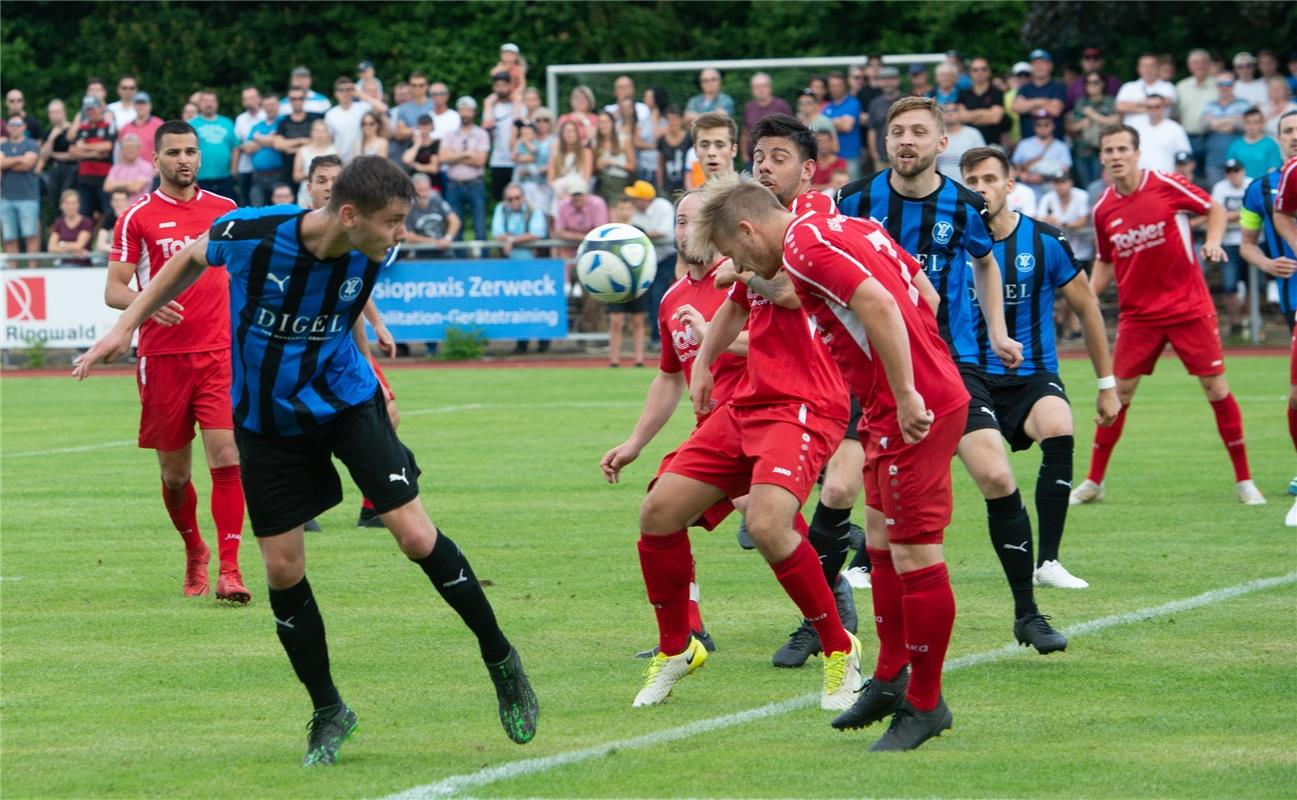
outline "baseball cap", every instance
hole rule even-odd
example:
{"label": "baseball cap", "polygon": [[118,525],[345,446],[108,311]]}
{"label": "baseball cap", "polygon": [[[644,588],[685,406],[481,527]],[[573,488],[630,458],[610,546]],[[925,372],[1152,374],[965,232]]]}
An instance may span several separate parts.
{"label": "baseball cap", "polygon": [[91,95],[84,95],[81,104],[82,109],[96,108],[101,106],[102,104],[98,97]]}
{"label": "baseball cap", "polygon": [[1031,116],[1040,119],[1054,119],[1054,115],[1050,114],[1048,110],[1043,108],[1039,108],[1032,112]]}
{"label": "baseball cap", "polygon": [[1155,97],[1163,100],[1170,104],[1171,98],[1160,89],[1146,90],[1146,99],[1151,99]]}
{"label": "baseball cap", "polygon": [[1069,171],[1065,169],[1059,169],[1049,175],[1049,180],[1055,181],[1071,180],[1071,175]]}
{"label": "baseball cap", "polygon": [[1012,74],[1016,75],[1023,74],[1031,74],[1031,66],[1026,62],[1019,61],[1015,63],[1012,68]]}
{"label": "baseball cap", "polygon": [[291,74],[293,76],[311,76],[311,71],[306,67],[300,65],[292,69]]}
{"label": "baseball cap", "polygon": [[1090,59],[1096,59],[1101,57],[1101,52],[1098,48],[1092,47],[1088,47],[1083,50],[1082,57]]}
{"label": "baseball cap", "polygon": [[624,194],[628,197],[635,199],[646,200],[652,200],[657,196],[656,191],[652,184],[644,180],[636,180],[634,183],[624,189]]}
{"label": "baseball cap", "polygon": [[511,81],[510,73],[503,71],[492,74],[492,81],[493,83],[502,81],[507,82]]}
{"label": "baseball cap", "polygon": [[1176,164],[1184,164],[1195,160],[1193,153],[1189,151],[1180,151],[1175,154],[1174,159]]}
{"label": "baseball cap", "polygon": [[581,177],[574,175],[569,175],[564,180],[559,190],[568,195],[584,194],[588,194],[588,187],[586,181]]}
{"label": "baseball cap", "polygon": [[1234,79],[1228,75],[1222,75],[1216,78],[1216,86],[1234,86]]}
{"label": "baseball cap", "polygon": [[420,125],[425,124],[433,124],[434,122],[433,117],[428,114],[422,114],[416,119],[416,124]]}
{"label": "baseball cap", "polygon": [[1243,165],[1238,159],[1230,158],[1224,164],[1224,170],[1229,171],[1240,170],[1245,169]]}
{"label": "baseball cap", "polygon": [[517,54],[521,52],[518,45],[510,42],[505,44],[501,45],[500,50],[502,52],[509,52]]}
{"label": "baseball cap", "polygon": [[356,68],[358,72],[362,72],[374,68],[374,64],[368,60],[363,60],[358,63],[357,68]]}
{"label": "baseball cap", "polygon": [[138,91],[134,98],[134,103],[151,103],[151,97],[146,91]]}
{"label": "baseball cap", "polygon": [[884,66],[880,68],[878,75],[881,78],[894,78],[899,77],[899,70],[893,66]]}
{"label": "baseball cap", "polygon": [[476,110],[478,107],[478,103],[473,97],[465,95],[458,98],[455,105],[456,109],[467,107]]}
{"label": "baseball cap", "polygon": [[915,63],[908,66],[908,70],[909,74],[913,75],[927,72],[927,67],[922,64]]}
{"label": "baseball cap", "polygon": [[1029,61],[1044,60],[1052,62],[1052,57],[1049,52],[1043,49],[1038,48],[1030,51],[1028,58]]}
{"label": "baseball cap", "polygon": [[1235,66],[1242,64],[1256,64],[1256,58],[1250,52],[1242,51],[1233,56],[1232,62]]}

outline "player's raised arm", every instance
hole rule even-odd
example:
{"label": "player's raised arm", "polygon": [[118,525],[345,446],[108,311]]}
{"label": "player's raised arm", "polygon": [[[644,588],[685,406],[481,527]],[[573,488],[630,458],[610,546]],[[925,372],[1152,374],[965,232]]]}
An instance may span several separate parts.
{"label": "player's raised arm", "polygon": [[861,321],[870,344],[883,367],[896,404],[899,427],[906,442],[912,444],[924,439],[935,417],[915,387],[910,343],[904,320],[894,298],[877,280],[867,279],[858,285],[849,302],[849,310]]}
{"label": "player's raised arm", "polygon": [[980,257],[972,257],[973,271],[973,281],[983,316],[988,326],[988,338],[992,348],[1007,368],[1014,368],[1022,363],[1022,345],[1008,336],[1003,310],[1003,283],[999,266],[993,254],[989,252]]}

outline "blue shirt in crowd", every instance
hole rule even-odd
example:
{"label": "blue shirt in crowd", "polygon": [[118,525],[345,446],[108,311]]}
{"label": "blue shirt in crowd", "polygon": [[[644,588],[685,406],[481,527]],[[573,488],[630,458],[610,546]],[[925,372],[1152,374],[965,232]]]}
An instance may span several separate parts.
{"label": "blue shirt in crowd", "polygon": [[821,113],[831,120],[840,117],[849,117],[852,121],[852,125],[849,131],[845,132],[838,130],[837,135],[839,143],[839,155],[845,159],[854,159],[859,157],[861,153],[861,135],[859,121],[861,110],[860,102],[853,96],[848,94],[842,100],[835,102],[830,100]]}

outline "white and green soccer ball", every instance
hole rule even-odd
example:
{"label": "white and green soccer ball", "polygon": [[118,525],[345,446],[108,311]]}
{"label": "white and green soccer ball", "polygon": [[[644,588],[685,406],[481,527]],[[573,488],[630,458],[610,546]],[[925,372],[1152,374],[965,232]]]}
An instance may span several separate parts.
{"label": "white and green soccer ball", "polygon": [[630,225],[621,223],[609,223],[595,228],[585,236],[577,252],[577,277],[587,294],[599,300],[608,303],[623,303],[636,299],[647,291],[655,279],[657,268],[656,254],[651,240],[640,230]]}

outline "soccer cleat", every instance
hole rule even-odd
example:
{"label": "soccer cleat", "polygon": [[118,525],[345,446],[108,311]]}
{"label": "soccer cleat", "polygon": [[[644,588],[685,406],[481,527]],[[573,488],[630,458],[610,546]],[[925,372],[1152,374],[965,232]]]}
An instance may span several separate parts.
{"label": "soccer cleat", "polygon": [[831,726],[838,730],[858,729],[867,727],[895,713],[903,704],[910,678],[909,666],[905,666],[892,681],[885,682],[873,677],[866,680],[851,707],[832,721]]}
{"label": "soccer cleat", "polygon": [[487,664],[488,671],[495,686],[497,696],[500,720],[508,737],[517,744],[526,744],[534,738],[540,711],[538,700],[527,677],[516,649],[511,648],[509,656],[498,664]]}
{"label": "soccer cleat", "polygon": [[841,573],[846,579],[853,589],[871,589],[872,587],[870,572],[862,567],[852,567]]}
{"label": "soccer cleat", "polygon": [[316,710],[308,724],[308,749],[302,763],[304,767],[331,765],[336,763],[339,749],[357,728],[357,716],[344,702],[335,705]]}
{"label": "soccer cleat", "polygon": [[745,522],[742,518],[739,521],[737,533],[737,540],[740,547],[745,550],[751,550],[756,549],[755,543],[747,529]]}
{"label": "soccer cleat", "polygon": [[242,581],[241,574],[237,566],[224,567],[220,569],[217,585],[216,594],[216,600],[227,601],[243,605],[249,604],[251,598],[251,594]]}
{"label": "soccer cleat", "polygon": [[846,630],[851,633],[856,633],[858,625],[858,617],[851,585],[839,572],[834,588],[834,596],[841,623]]}
{"label": "soccer cleat", "polygon": [[1249,506],[1256,506],[1265,505],[1267,501],[1251,479],[1237,482],[1236,488],[1239,500],[1242,504]]}
{"label": "soccer cleat", "polygon": [[907,702],[903,702],[896,712],[886,733],[870,747],[870,751],[878,752],[887,751],[906,751],[915,749],[931,738],[936,737],[953,726],[953,716],[942,697],[939,697],[936,707],[929,711],[918,711]]}
{"label": "soccer cleat", "polygon": [[322,528],[316,520],[313,518],[306,521],[303,526],[305,532],[321,532]]}
{"label": "soccer cleat", "polygon": [[1287,490],[1287,494],[1291,496],[1297,496],[1297,477],[1294,477],[1290,482]]}
{"label": "soccer cleat", "polygon": [[[714,641],[708,632],[702,631],[692,630],[691,633],[703,646],[709,653],[714,652],[716,648]],[[651,658],[657,654],[660,650],[659,646],[655,645],[647,650],[640,651],[635,654],[635,658]]]}
{"label": "soccer cleat", "polygon": [[1020,645],[1034,647],[1042,656],[1057,651],[1065,651],[1067,644],[1067,639],[1050,625],[1048,621],[1050,617],[1037,613],[1030,613],[1016,620],[1014,626],[1014,636]]}
{"label": "soccer cleat", "polygon": [[644,671],[644,684],[631,705],[636,708],[661,704],[665,702],[670,695],[675,684],[684,677],[701,668],[706,662],[708,654],[704,646],[695,638],[691,636],[685,651],[677,655],[667,656],[659,652],[653,656]]}
{"label": "soccer cleat", "polygon": [[1088,582],[1073,575],[1056,560],[1049,560],[1041,564],[1033,573],[1033,584],[1066,589],[1084,589],[1089,587]]}
{"label": "soccer cleat", "polygon": [[854,634],[847,632],[850,643],[850,650],[828,654],[824,660],[824,676],[821,706],[822,710],[845,710],[851,706],[862,684],[860,665],[862,646]]}
{"label": "soccer cleat", "polygon": [[208,568],[210,557],[210,551],[205,547],[200,553],[192,554],[187,554],[185,575],[183,587],[184,597],[195,597],[206,596],[209,592]]}
{"label": "soccer cleat", "polygon": [[775,667],[786,668],[800,668],[812,656],[821,653],[821,644],[817,633],[809,621],[803,619],[799,626],[794,630],[785,644],[778,649],[772,658],[772,663]]}
{"label": "soccer cleat", "polygon": [[1096,483],[1086,478],[1080,485],[1073,489],[1069,496],[1069,505],[1074,506],[1103,501],[1106,495],[1106,491],[1103,483]]}
{"label": "soccer cleat", "polygon": [[376,511],[372,508],[362,507],[357,520],[356,527],[361,528],[387,528]]}

